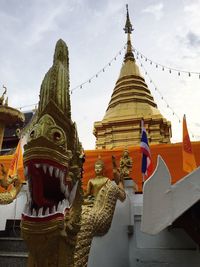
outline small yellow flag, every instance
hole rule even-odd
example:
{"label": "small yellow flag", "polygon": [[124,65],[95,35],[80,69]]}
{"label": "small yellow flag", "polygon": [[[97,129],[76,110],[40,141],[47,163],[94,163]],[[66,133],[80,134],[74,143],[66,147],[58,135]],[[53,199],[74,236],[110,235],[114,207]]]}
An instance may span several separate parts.
{"label": "small yellow flag", "polygon": [[182,146],[183,164],[183,170],[188,173],[189,173],[196,169],[197,167],[194,155],[192,150],[192,146],[190,140],[188,132],[186,120],[186,116],[184,114],[183,121],[183,139]]}

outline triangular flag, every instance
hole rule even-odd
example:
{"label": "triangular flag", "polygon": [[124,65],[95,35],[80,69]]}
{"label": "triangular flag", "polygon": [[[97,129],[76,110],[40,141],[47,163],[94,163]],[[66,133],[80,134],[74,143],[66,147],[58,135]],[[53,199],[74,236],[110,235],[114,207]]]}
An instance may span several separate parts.
{"label": "triangular flag", "polygon": [[192,150],[192,146],[190,140],[188,132],[186,120],[186,116],[184,114],[183,121],[183,139],[182,146],[183,164],[183,170],[188,173],[192,172],[193,170],[197,168],[197,167],[194,155]]}

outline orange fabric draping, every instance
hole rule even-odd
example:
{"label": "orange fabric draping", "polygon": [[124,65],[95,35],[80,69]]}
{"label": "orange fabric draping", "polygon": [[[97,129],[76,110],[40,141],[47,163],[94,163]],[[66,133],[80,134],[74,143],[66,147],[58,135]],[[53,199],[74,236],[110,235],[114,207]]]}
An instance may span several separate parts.
{"label": "orange fabric draping", "polygon": [[189,173],[196,169],[197,167],[195,157],[193,153],[192,147],[190,139],[188,132],[186,120],[186,118],[184,114],[183,121],[183,144],[182,148],[183,158],[183,170],[188,173]]}
{"label": "orange fabric draping", "polygon": [[[182,147],[182,143],[178,143],[174,144],[168,144],[150,145],[150,149],[151,151],[153,164],[155,169],[157,162],[157,157],[159,154],[163,158],[167,165],[171,174],[172,180],[172,184],[175,183],[183,177],[187,175],[187,173],[183,171]],[[94,164],[100,155],[105,164],[105,168],[104,175],[111,179],[113,178],[112,169],[112,155],[116,156],[116,161],[118,165],[123,152],[124,148],[118,148],[120,149],[106,150],[85,150],[86,159],[84,164],[83,185],[84,190],[87,185],[88,179],[95,177]],[[139,189],[138,190],[140,193],[142,190],[142,185],[141,162],[142,154],[141,154],[139,145],[135,147],[128,147],[129,152],[130,156],[133,160],[133,166],[131,176],[133,180],[137,183]],[[200,166],[200,142],[192,142],[193,153],[194,153],[197,165]],[[8,155],[6,156],[0,156],[0,163],[4,164],[6,170],[8,170],[12,159],[13,159],[13,155]],[[23,170],[23,162],[21,162],[18,169],[18,173],[22,182],[25,181]],[[4,189],[0,187],[0,193]]]}
{"label": "orange fabric draping", "polygon": [[[179,180],[183,177],[187,175],[187,173],[183,171],[182,147],[182,143],[178,143],[174,144],[166,144],[150,145],[150,147],[154,169],[155,169],[157,162],[157,157],[159,154],[163,158],[167,165],[171,174],[172,180],[172,184],[176,183]],[[112,174],[112,155],[116,156],[116,161],[118,165],[123,152],[124,148],[119,149],[107,150],[85,150],[86,159],[84,164],[83,187],[85,189],[87,185],[88,179],[95,177],[94,166],[95,162],[100,155],[105,164],[105,168],[104,175],[112,179],[113,175]],[[137,183],[139,189],[138,190],[140,193],[142,190],[142,185],[141,162],[142,155],[139,146],[135,147],[128,147],[129,152],[130,156],[133,160],[133,164],[131,176],[133,180]],[[192,146],[196,161],[198,167],[200,164],[200,142],[192,142]]]}

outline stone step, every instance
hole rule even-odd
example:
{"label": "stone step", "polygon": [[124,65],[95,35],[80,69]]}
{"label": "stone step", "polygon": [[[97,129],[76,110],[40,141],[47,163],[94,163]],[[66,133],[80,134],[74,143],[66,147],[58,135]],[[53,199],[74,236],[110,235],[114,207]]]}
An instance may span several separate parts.
{"label": "stone step", "polygon": [[21,237],[20,236],[20,220],[7,220],[6,227],[5,231],[0,231],[0,267],[25,267],[27,266],[28,256],[27,247],[25,243]]}
{"label": "stone step", "polygon": [[27,247],[23,239],[19,237],[0,237],[0,253],[1,251],[14,252],[27,252]]}
{"label": "stone step", "polygon": [[0,231],[0,237],[20,237],[21,233],[20,224],[20,220],[7,220],[6,225],[6,229],[4,231]]}
{"label": "stone step", "polygon": [[14,252],[0,251],[0,266],[3,267],[26,267],[27,265],[28,253],[24,252]]}

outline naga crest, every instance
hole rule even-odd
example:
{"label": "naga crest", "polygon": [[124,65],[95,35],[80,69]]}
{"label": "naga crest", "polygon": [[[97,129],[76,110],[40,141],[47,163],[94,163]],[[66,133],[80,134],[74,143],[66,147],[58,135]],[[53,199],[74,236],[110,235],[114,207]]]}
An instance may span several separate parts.
{"label": "naga crest", "polygon": [[81,150],[81,145],[78,139],[75,122],[74,124],[71,119],[71,112],[69,88],[69,71],[68,48],[63,40],[59,40],[56,45],[53,64],[45,76],[42,83],[40,91],[40,97],[36,122],[29,131],[27,143],[24,148],[24,157],[25,175],[29,183],[29,189],[30,197],[27,203],[22,217],[26,221],[43,221],[58,218],[63,218],[67,209],[69,209],[72,204],[73,199],[75,195],[77,184],[81,177],[81,162],[80,158]]}

